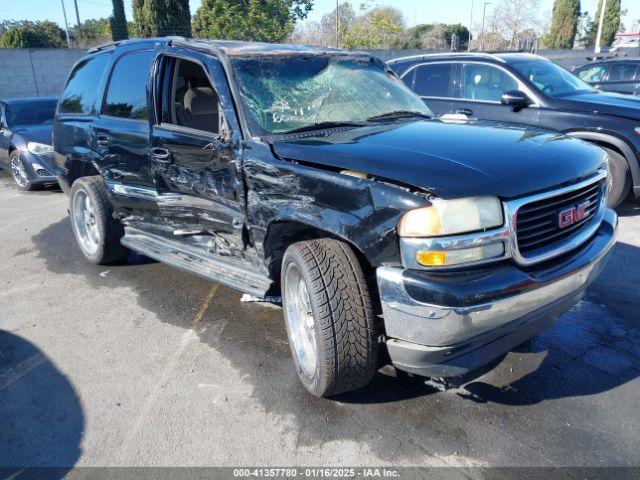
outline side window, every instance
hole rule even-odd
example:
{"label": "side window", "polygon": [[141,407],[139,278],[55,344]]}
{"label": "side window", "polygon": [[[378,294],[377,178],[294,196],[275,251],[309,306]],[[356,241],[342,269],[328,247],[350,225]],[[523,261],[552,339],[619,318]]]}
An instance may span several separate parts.
{"label": "side window", "polygon": [[500,102],[502,96],[505,92],[518,89],[518,82],[513,77],[503,70],[490,65],[476,64],[467,63],[462,65],[462,98],[470,100]]}
{"label": "side window", "polygon": [[628,63],[613,63],[610,68],[610,72],[608,77],[608,81],[628,81],[633,79],[636,73],[637,65],[632,64]]}
{"label": "side window", "polygon": [[144,120],[148,119],[147,94],[147,85],[149,78],[151,65],[154,55],[152,51],[142,51],[124,55],[116,62],[110,78],[105,101],[101,112],[106,115],[129,119]]}
{"label": "side window", "polygon": [[589,83],[598,82],[602,81],[603,76],[606,69],[605,65],[595,65],[590,67],[583,69],[577,72],[578,77],[585,82]]}
{"label": "side window", "polygon": [[222,130],[223,115],[220,115],[221,108],[218,96],[202,66],[198,63],[182,59],[175,59],[174,71],[170,86],[169,106],[170,114],[170,123],[180,126],[218,134]]}
{"label": "side window", "polygon": [[58,108],[58,113],[65,114],[89,114],[96,99],[98,85],[111,55],[103,54],[88,59],[78,64],[71,74],[64,89]]}
{"label": "side window", "polygon": [[449,97],[449,87],[452,74],[453,63],[434,63],[419,66],[414,69],[415,75],[413,89],[419,96],[436,97]]}

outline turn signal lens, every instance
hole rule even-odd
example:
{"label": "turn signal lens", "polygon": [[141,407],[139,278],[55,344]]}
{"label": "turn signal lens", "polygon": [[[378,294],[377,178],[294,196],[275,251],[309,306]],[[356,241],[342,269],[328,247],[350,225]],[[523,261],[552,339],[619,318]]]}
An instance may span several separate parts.
{"label": "turn signal lens", "polygon": [[419,264],[426,266],[442,266],[446,265],[446,252],[442,251],[418,251],[416,254],[416,259]]}
{"label": "turn signal lens", "polygon": [[416,261],[421,265],[429,267],[445,266],[449,266],[480,261],[487,259],[496,258],[503,256],[505,252],[505,248],[503,242],[498,242],[483,246],[443,251],[418,251],[416,254]]}

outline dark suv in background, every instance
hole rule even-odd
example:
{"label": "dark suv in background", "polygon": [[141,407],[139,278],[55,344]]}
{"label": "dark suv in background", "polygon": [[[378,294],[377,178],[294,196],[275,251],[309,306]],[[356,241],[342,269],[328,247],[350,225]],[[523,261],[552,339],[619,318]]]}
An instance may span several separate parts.
{"label": "dark suv in background", "polygon": [[396,59],[387,62],[437,115],[454,114],[461,118],[475,118],[517,123],[555,130],[599,145],[607,151],[611,169],[609,206],[617,206],[626,198],[632,189],[636,197],[640,197],[640,99],[630,96],[601,93],[562,68],[542,57],[529,54],[463,54],[424,55]]}
{"label": "dark suv in background", "polygon": [[621,58],[598,61],[584,65],[574,70],[573,73],[585,82],[602,91],[633,95],[640,95],[640,59],[635,59]]}
{"label": "dark suv in background", "polygon": [[432,112],[383,62],[367,54],[296,46],[167,38],[124,42],[95,50],[74,66],[58,107],[54,129],[55,151],[60,184],[70,197],[71,226],[81,251],[89,261],[100,264],[122,259],[130,249],[257,297],[281,295],[290,346],[300,381],[315,395],[332,395],[366,386],[379,366],[378,351],[385,346],[395,367],[421,375],[440,377],[460,375],[487,363],[545,328],[577,301],[604,266],[615,240],[617,216],[606,207],[608,166],[604,150],[552,132],[520,126],[502,128],[490,122],[471,124],[450,123],[434,118]]}

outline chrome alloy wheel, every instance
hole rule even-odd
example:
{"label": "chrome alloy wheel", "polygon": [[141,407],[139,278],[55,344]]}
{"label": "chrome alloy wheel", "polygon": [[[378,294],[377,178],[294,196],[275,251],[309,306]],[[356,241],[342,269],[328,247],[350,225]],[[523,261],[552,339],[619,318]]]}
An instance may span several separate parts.
{"label": "chrome alloy wheel", "polygon": [[97,251],[100,245],[100,233],[95,216],[94,208],[91,200],[85,191],[80,189],[76,191],[73,201],[73,216],[74,228],[77,234],[77,237],[81,247],[88,255],[94,255]]}
{"label": "chrome alloy wheel", "polygon": [[285,273],[285,316],[293,351],[299,366],[306,377],[310,378],[314,376],[317,364],[317,345],[315,323],[313,316],[310,297],[304,280],[298,268],[294,263],[290,263]]}
{"label": "chrome alloy wheel", "polygon": [[17,155],[11,155],[11,172],[15,182],[22,188],[26,187],[28,183],[27,175],[21,160]]}

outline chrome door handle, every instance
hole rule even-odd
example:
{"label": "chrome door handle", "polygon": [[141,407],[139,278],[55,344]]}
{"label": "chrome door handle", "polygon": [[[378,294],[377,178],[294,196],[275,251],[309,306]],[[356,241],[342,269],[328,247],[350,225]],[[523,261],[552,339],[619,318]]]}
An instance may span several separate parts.
{"label": "chrome door handle", "polygon": [[473,111],[467,108],[460,108],[456,110],[456,114],[460,114],[468,116],[473,116]]}

